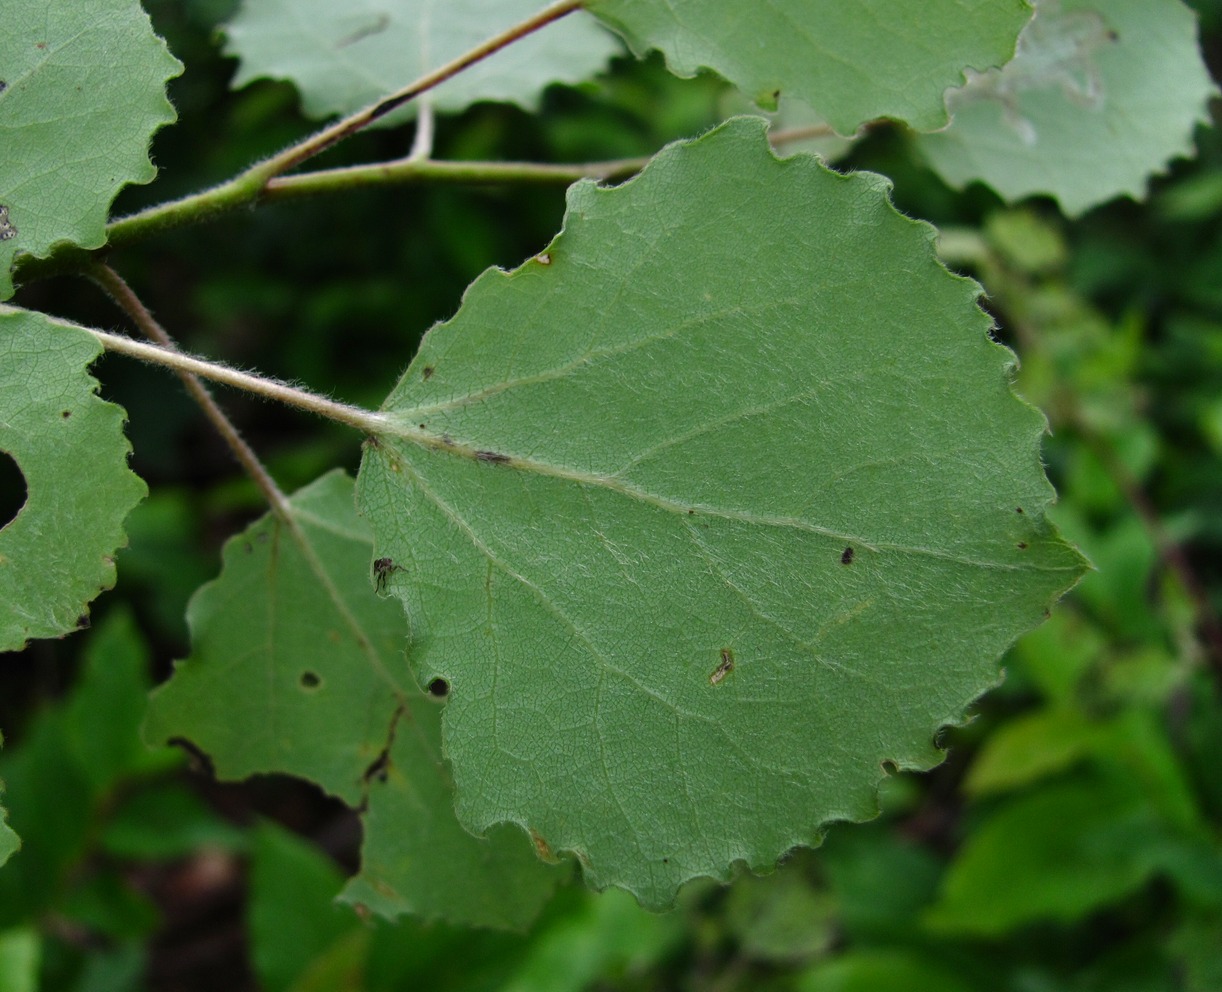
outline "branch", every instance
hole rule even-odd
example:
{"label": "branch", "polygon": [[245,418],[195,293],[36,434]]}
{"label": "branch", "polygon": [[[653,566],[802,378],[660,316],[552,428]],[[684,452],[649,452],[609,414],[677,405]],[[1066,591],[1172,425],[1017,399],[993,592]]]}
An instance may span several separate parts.
{"label": "branch", "polygon": [[[197,375],[184,369],[176,369],[177,374],[188,392],[196,402],[264,496],[275,513],[286,519],[291,515],[288,501],[267,470],[220,407]],[[177,352],[177,347],[172,339],[130,287],[115,270],[102,262],[88,269],[87,275],[106,292],[145,335],[165,349]]]}

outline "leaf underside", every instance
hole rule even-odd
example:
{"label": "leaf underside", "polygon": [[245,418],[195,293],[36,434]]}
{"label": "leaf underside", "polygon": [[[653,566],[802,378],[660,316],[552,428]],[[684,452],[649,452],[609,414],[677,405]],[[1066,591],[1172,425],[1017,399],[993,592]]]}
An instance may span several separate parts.
{"label": "leaf underside", "polygon": [[726,879],[735,861],[764,868],[793,846],[816,843],[825,822],[873,816],[882,763],[925,769],[940,760],[931,738],[998,678],[996,657],[1081,575],[1082,560],[1043,519],[1053,495],[1038,460],[1044,418],[1010,392],[1011,353],[989,340],[976,284],[951,275],[934,260],[931,229],[898,215],[879,176],[833,174],[807,155],[779,161],[767,147],[764,121],[746,117],[663,151],[639,177],[614,190],[583,181],[570,189],[564,233],[514,273],[490,270],[473,283],[456,318],[433,329],[384,407],[396,425],[365,449],[357,499],[376,536],[375,556],[395,564],[386,584],[405,604],[412,634],[407,654],[421,684],[449,682],[442,728],[462,821],[477,833],[505,821],[524,825],[547,850],[574,853],[593,886],[622,885],[651,907],[668,905],[680,883],[700,874]]}
{"label": "leaf underside", "polygon": [[1010,202],[1035,194],[1054,195],[1067,215],[1074,216],[1119,195],[1142,199],[1150,176],[1163,171],[1172,158],[1193,154],[1193,127],[1209,121],[1207,103],[1216,91],[1200,53],[1195,14],[1177,0],[1041,0],[1036,18],[1024,33],[1017,58],[1001,72],[990,73],[950,97],[955,123],[942,133],[919,136],[919,148],[947,183],[960,188],[973,181],[983,181]]}
{"label": "leaf underside", "polygon": [[88,602],[115,583],[114,553],[127,543],[122,521],[147,492],[143,482],[126,467],[130,448],[123,432],[124,410],[96,397],[97,383],[86,370],[102,349],[93,335],[40,314],[0,305],[0,449],[13,457],[26,481],[27,499],[15,518],[0,530],[0,650],[19,650],[29,639],[61,636],[88,624]]}
{"label": "leaf underside", "polygon": [[156,172],[147,155],[152,133],[176,117],[165,93],[165,84],[183,69],[154,32],[138,0],[92,0],[88,3],[4,0],[4,30],[0,34],[0,210],[0,300],[12,296],[11,267],[20,254],[44,257],[59,243],[68,242],[87,249],[101,247],[106,241],[105,225],[110,204],[125,184],[151,182]]}
{"label": "leaf underside", "polygon": [[[289,80],[301,90],[304,113],[315,118],[351,113],[392,93],[546,6],[539,0],[373,0],[337,4],[326,0],[245,0],[239,13],[226,29],[226,51],[242,60],[233,84],[236,88],[264,76]],[[596,75],[620,48],[612,36],[580,13],[549,27],[546,33],[527,37],[466,70],[428,95],[436,108],[454,113],[480,100],[516,103],[528,109],[536,108],[543,89],[554,83],[577,83]],[[411,107],[385,121],[392,124],[413,111]]]}
{"label": "leaf underside", "polygon": [[[292,527],[268,515],[225,544],[221,577],[198,591],[188,610],[193,652],[154,695],[143,734],[152,744],[185,739],[205,754],[221,779],[240,779],[256,773],[282,772],[309,779],[364,813],[366,828],[361,871],[343,896],[390,917],[409,912],[466,924],[521,928],[531,921],[563,874],[538,860],[528,839],[515,829],[494,831],[487,839],[475,838],[458,824],[453,810],[451,777],[441,754],[439,706],[416,687],[402,657],[408,634],[401,608],[369,589],[371,536],[353,508],[353,480],[336,470],[291,497]],[[381,828],[389,815],[402,826],[389,834]]]}
{"label": "leaf underside", "polygon": [[919,5],[902,0],[773,0],[747,4],[734,0],[587,0],[584,7],[622,34],[636,53],[660,49],[672,71],[687,78],[707,67],[730,81],[762,107],[773,108],[780,93],[805,103],[843,135],[851,135],[862,123],[884,117],[903,121],[920,130],[933,130],[947,124],[944,90],[964,83],[964,70],[1003,65],[1014,53],[1016,38],[1032,12],[1026,0],[923,0]]}

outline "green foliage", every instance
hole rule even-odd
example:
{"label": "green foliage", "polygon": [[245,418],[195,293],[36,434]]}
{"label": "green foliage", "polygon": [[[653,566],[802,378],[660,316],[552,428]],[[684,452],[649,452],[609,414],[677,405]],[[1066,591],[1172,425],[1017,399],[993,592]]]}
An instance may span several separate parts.
{"label": "green foliage", "polygon": [[88,624],[87,603],[114,584],[114,554],[126,541],[122,528],[124,517],[146,492],[145,486],[127,467],[128,444],[122,433],[123,410],[96,397],[97,383],[84,371],[102,350],[91,334],[54,322],[45,316],[0,305],[0,449],[12,455],[25,479],[27,498],[17,517],[0,530],[0,650],[20,649],[29,639],[59,636]]}
{"label": "green foliage", "polygon": [[5,11],[5,30],[0,46],[0,127],[5,153],[0,182],[0,301],[13,295],[10,268],[17,255],[45,256],[61,241],[95,249],[106,243],[105,224],[111,202],[124,184],[151,182],[156,172],[146,153],[152,132],[175,118],[165,94],[165,83],[183,68],[153,31],[137,0],[92,0],[87,4],[8,0]]}
{"label": "green foliage", "polygon": [[1039,193],[1052,194],[1071,217],[1117,196],[1143,197],[1150,176],[1165,169],[1170,158],[1191,154],[1193,127],[1208,121],[1207,100],[1217,93],[1199,52],[1195,15],[1178,0],[1111,0],[1104,7],[1089,0],[1040,0],[1037,15],[1024,31],[1016,58],[1005,67],[973,78],[969,85],[948,97],[954,112],[954,125],[940,133],[920,136],[918,145],[937,171],[954,186],[982,180],[1011,201]]}
{"label": "green foliage", "polygon": [[[409,656],[421,684],[446,679],[445,745],[455,767],[460,818],[478,832],[506,819],[526,825],[555,851],[575,851],[591,885],[623,885],[653,907],[669,904],[678,885],[697,874],[726,879],[733,860],[763,868],[797,843],[815,843],[820,822],[871,817],[881,763],[928,768],[932,734],[996,678],[990,661],[1080,575],[1080,560],[1042,522],[1050,495],[1035,454],[1043,419],[1008,393],[1005,351],[988,341],[974,286],[939,269],[925,230],[895,214],[876,178],[836,176],[810,159],[775,160],[758,119],[743,119],[659,154],[641,176],[615,191],[582,184],[570,189],[564,234],[514,274],[488,273],[471,287],[456,318],[434,329],[384,407],[396,424],[366,449],[357,495],[376,535],[375,556],[396,563],[386,585],[405,601],[412,628]],[[662,806],[639,782],[683,784]],[[961,427],[982,414],[989,430],[964,443]],[[735,210],[745,183],[756,211]],[[824,227],[812,238],[806,219],[818,211]]]}
{"label": "green foliage", "polygon": [[[156,34],[133,2],[35,8],[18,0],[0,38],[0,251],[20,296],[0,314],[0,631],[20,653],[0,667],[1,780],[0,988],[52,992],[253,987],[285,992],[518,989],[947,990],[954,992],[1215,992],[1222,974],[1222,786],[1216,773],[1222,670],[1222,423],[1221,142],[1200,129],[1201,163],[1180,163],[1209,93],[1193,19],[1177,0],[1040,2],[1036,21],[1025,3],[774,2],[753,8],[706,0],[373,6],[148,1]],[[349,407],[204,362],[195,371],[334,419],[305,431],[273,405],[218,394],[257,454],[204,423],[177,381],[118,355],[95,364],[101,346],[180,368],[185,359],[102,332],[115,316],[65,272],[99,282],[145,334],[159,334],[136,293],[187,347],[360,403]],[[416,74],[543,10],[563,17],[427,93],[419,133],[353,133]],[[102,229],[119,187],[149,177],[149,137],[171,117],[163,87],[179,68],[157,34],[191,67],[170,91],[182,122],[156,135],[157,187],[128,189]],[[1042,626],[1026,634],[1083,568],[1055,525],[1096,565]],[[359,113],[313,138],[293,109],[299,94],[308,114]],[[619,61],[591,13],[654,58]],[[1201,45],[1216,49],[1222,6],[1200,0]],[[60,639],[118,574],[85,633]],[[243,60],[234,94],[217,27]],[[771,128],[747,115],[781,95]],[[421,100],[373,123],[406,122]],[[838,175],[802,153],[836,156]],[[233,452],[254,481],[234,481]]]}
{"label": "green foliage", "polygon": [[965,67],[1002,66],[1014,53],[1017,34],[1031,13],[1026,0],[926,0],[918,7],[892,0],[782,0],[746,7],[733,0],[674,0],[665,4],[644,0],[587,0],[586,8],[622,33],[638,54],[655,48],[663,52],[672,71],[685,77],[709,67],[733,83],[760,106],[772,107],[783,92],[814,109],[842,135],[852,134],[862,123],[884,117],[907,122],[920,130],[934,130],[948,123],[943,92],[963,81]]}
{"label": "green foliage", "polygon": [[[232,85],[241,86],[265,76],[290,80],[301,90],[304,112],[312,118],[351,113],[463,54],[498,31],[508,28],[545,5],[535,0],[448,0],[442,10],[431,0],[399,0],[338,5],[324,0],[244,0],[239,14],[226,26],[226,50],[242,60]],[[612,37],[583,15],[566,19],[548,36],[529,37],[439,87],[430,99],[439,110],[454,112],[480,100],[513,102],[529,109],[537,108],[543,88],[556,83],[578,83],[598,73],[619,49]]]}

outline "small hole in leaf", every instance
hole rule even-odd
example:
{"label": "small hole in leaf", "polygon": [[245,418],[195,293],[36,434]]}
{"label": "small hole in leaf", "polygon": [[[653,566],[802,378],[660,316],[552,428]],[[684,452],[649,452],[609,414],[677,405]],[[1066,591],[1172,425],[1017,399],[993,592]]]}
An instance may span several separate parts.
{"label": "small hole in leaf", "polygon": [[444,698],[448,696],[450,689],[448,681],[442,678],[436,678],[428,684],[428,692],[433,696],[437,698]]}
{"label": "small hole in leaf", "polygon": [[27,501],[28,493],[25,479],[15,460],[6,451],[0,450],[0,528],[7,526],[19,513]]}
{"label": "small hole in leaf", "polygon": [[302,688],[308,690],[314,690],[320,687],[322,683],[321,677],[317,673],[310,671],[306,671],[301,674],[299,682]]}

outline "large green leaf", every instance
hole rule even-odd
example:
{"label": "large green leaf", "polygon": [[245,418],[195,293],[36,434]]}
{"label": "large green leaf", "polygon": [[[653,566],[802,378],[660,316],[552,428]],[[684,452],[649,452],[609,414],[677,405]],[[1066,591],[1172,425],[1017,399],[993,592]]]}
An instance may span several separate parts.
{"label": "large green leaf", "polygon": [[947,124],[944,91],[965,82],[964,70],[1003,65],[1013,55],[1017,36],[1032,12],[1026,0],[779,0],[748,4],[735,0],[586,0],[584,7],[624,35],[635,52],[660,49],[673,73],[689,77],[708,67],[732,82],[761,106],[772,108],[782,92],[810,106],[840,133],[848,136],[866,121],[886,116],[927,131]]}
{"label": "large green leaf", "polygon": [[[560,878],[559,870],[539,862],[527,838],[504,829],[488,839],[475,838],[459,825],[453,813],[451,779],[442,755],[436,702],[416,689],[403,657],[408,632],[399,606],[369,589],[371,536],[354,509],[352,480],[337,470],[293,496],[291,524],[267,515],[225,545],[221,577],[195,595],[188,612],[194,652],[154,695],[144,731],[150,741],[186,740],[206,754],[220,777],[234,779],[261,772],[282,772],[308,778],[351,805],[365,807],[368,832],[363,869],[348,896],[388,915],[410,912],[472,924],[524,926],[537,912]],[[411,818],[394,837],[380,830],[389,810]]]}
{"label": "large green leaf", "polygon": [[976,284],[949,274],[933,258],[931,229],[898,215],[879,176],[833,174],[808,155],[778,161],[768,148],[763,120],[745,117],[662,152],[640,177],[614,190],[583,181],[570,190],[564,233],[516,272],[487,271],[468,291],[459,315],[433,330],[384,407],[395,425],[365,450],[357,494],[411,621],[410,659],[423,685],[441,677],[451,685],[443,725],[462,821],[478,832],[506,820],[524,825],[554,851],[574,851],[594,886],[623,885],[653,907],[669,903],[678,884],[698,874],[726,878],[733,861],[765,866],[794,845],[817,843],[823,822],[872,817],[882,762],[923,769],[940,760],[932,735],[999,678],[995,659],[1081,573],[1082,560],[1043,519],[1053,495],[1039,464],[1043,417],[1010,392],[1011,353],[989,340]]}
{"label": "large green leaf", "polygon": [[156,175],[147,153],[152,133],[176,116],[165,94],[165,83],[183,68],[154,34],[138,0],[52,0],[5,0],[0,45],[0,218],[0,300],[12,294],[10,267],[19,254],[45,256],[60,241],[94,249],[106,243],[105,224],[110,203],[126,183],[147,183]]}
{"label": "large green leaf", "polygon": [[1207,100],[1215,90],[1198,47],[1195,15],[1178,0],[1040,0],[1037,15],[1021,36],[1017,57],[1002,70],[988,73],[949,97],[955,120],[947,131],[919,137],[919,147],[947,182],[960,187],[975,179],[987,183],[1009,201],[1042,192],[1056,197],[1067,214],[1074,215],[1122,194],[1142,199],[1149,178],[1177,156],[1192,155],[1194,125],[1208,122]]}
{"label": "large green leaf", "polygon": [[102,349],[94,336],[36,313],[0,305],[0,449],[11,455],[24,475],[28,498],[16,517],[0,531],[0,650],[20,649],[29,639],[60,636],[88,623],[87,603],[115,582],[114,553],[127,542],[121,525],[126,515],[145,493],[144,483],[127,468],[128,444],[123,434],[124,411],[96,397],[97,383],[86,370]]}
{"label": "large green leaf", "polygon": [[[543,0],[359,0],[341,5],[326,0],[244,0],[241,10],[227,28],[227,51],[242,60],[232,85],[241,86],[261,77],[287,78],[301,90],[304,113],[315,118],[350,113],[385,96],[547,6]],[[598,73],[619,49],[613,37],[580,13],[549,27],[547,31],[519,41],[439,87],[430,98],[439,109],[456,112],[479,100],[510,102],[534,109],[544,88],[552,83],[578,83]]]}

